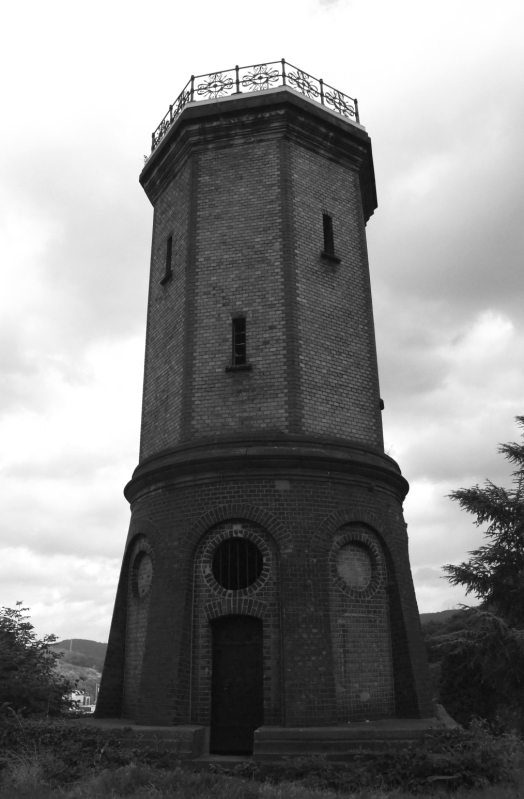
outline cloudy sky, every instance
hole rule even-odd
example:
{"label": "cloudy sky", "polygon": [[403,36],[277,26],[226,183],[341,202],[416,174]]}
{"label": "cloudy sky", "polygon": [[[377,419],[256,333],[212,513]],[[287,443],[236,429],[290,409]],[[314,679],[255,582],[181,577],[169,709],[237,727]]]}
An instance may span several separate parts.
{"label": "cloudy sky", "polygon": [[373,140],[379,207],[368,228],[387,452],[397,459],[412,488],[405,507],[419,608],[424,612],[446,609],[465,599],[442,578],[441,564],[460,561],[483,540],[481,533],[446,495],[453,489],[490,479],[509,485],[511,468],[497,452],[498,443],[518,438],[514,417],[524,413],[523,236],[524,6],[520,0],[268,0],[262,3],[94,0],[90,1],[13,2],[3,11],[0,189],[1,312],[0,317],[0,463],[2,482],[0,606],[22,600],[30,609],[37,632],[106,641],[130,513],[121,491],[137,462],[147,287],[152,209],[137,180],[154,129],[191,74],[284,58],[360,100],[361,118]]}

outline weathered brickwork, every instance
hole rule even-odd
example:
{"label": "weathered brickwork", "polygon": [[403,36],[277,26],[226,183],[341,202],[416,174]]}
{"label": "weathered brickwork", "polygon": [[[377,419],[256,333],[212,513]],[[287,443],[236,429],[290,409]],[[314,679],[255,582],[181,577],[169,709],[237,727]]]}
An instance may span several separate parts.
{"label": "weathered brickwork", "polygon": [[[348,715],[337,694],[336,638],[333,634],[333,606],[337,577],[328,556],[346,524],[364,525],[368,539],[379,542],[387,567],[392,635],[396,652],[392,666],[395,685],[395,715],[403,717],[431,716],[431,696],[407,551],[407,537],[398,496],[384,485],[371,491],[365,483],[340,479],[244,479],[241,475],[235,480],[213,481],[146,494],[133,505],[133,519],[149,519],[148,541],[155,555],[155,572],[151,590],[146,651],[143,662],[140,691],[142,706],[137,717],[143,723],[203,723],[209,712],[201,671],[207,664],[205,652],[210,633],[204,619],[215,614],[246,612],[246,605],[238,605],[237,596],[222,598],[208,587],[198,563],[216,536],[232,530],[235,523],[263,538],[279,567],[280,596],[268,597],[269,583],[239,600],[263,602],[249,612],[265,619],[273,603],[280,602],[281,665],[278,669],[276,653],[266,644],[265,673],[272,685],[267,691],[272,720],[280,716],[286,725],[330,724]],[[383,630],[382,651],[386,636],[383,603],[378,626]],[[193,605],[193,579],[195,575],[199,596]],[[385,715],[391,715],[391,705],[381,699]],[[273,615],[270,622],[271,636],[277,636]],[[386,663],[382,682],[386,684],[390,666]],[[117,597],[117,604],[127,601],[125,595]],[[353,717],[361,717],[360,706]]]}
{"label": "weathered brickwork", "polygon": [[[153,231],[144,381],[141,439],[141,458],[177,443],[180,437],[183,383],[182,356],[185,338],[186,312],[185,303],[186,269],[190,220],[190,187],[191,171],[190,164],[186,163],[172,181],[155,207]],[[165,274],[167,238],[173,236],[172,253],[172,276],[163,286],[160,282]]]}
{"label": "weathered brickwork", "polygon": [[[140,460],[187,440],[222,435],[272,431],[334,436],[382,446],[378,382],[364,224],[358,166],[331,160],[298,142],[288,142],[280,111],[264,122],[272,136],[263,139],[257,114],[234,116],[228,140],[212,135],[216,122],[211,123],[205,150],[195,146],[172,173],[155,206]],[[246,317],[248,371],[225,371],[232,361],[231,325],[236,316]],[[338,266],[322,258],[322,213],[333,216],[336,254],[342,259]],[[167,236],[173,235],[173,277],[164,285],[159,284],[165,272]],[[246,135],[249,125],[256,126],[257,137]]]}
{"label": "weathered brickwork", "polygon": [[[301,393],[304,411],[304,431],[315,435],[325,435],[363,441],[378,446],[383,444],[379,405],[379,394],[367,256],[358,171],[341,165],[295,144],[292,148],[293,197],[297,259],[298,338],[300,343]],[[333,219],[335,253],[340,259],[339,265],[322,258],[323,240],[322,213],[328,213]]]}
{"label": "weathered brickwork", "polygon": [[[142,724],[209,724],[212,701],[212,622],[223,615],[248,615],[263,620],[263,724],[289,727],[324,726],[393,716],[419,718],[432,715],[430,682],[411,574],[402,503],[408,487],[397,466],[383,451],[373,320],[364,226],[376,203],[370,140],[363,129],[284,88],[202,104],[188,104],[146,164],[140,180],[155,208],[149,300],[140,463],[125,491],[132,514],[96,715],[130,717]],[[212,564],[218,546],[230,553],[234,539],[254,554],[257,577],[243,588],[220,585]],[[232,365],[232,318],[247,319],[247,364],[236,370]],[[332,217],[335,254],[331,259],[323,256],[323,213]],[[172,276],[165,280],[167,238],[173,236]]]}
{"label": "weathered brickwork", "polygon": [[[281,242],[278,235],[280,214],[278,156],[276,142],[237,145],[200,155],[197,223],[195,328],[193,360],[193,408],[190,437],[204,437],[218,434],[250,432],[259,429],[286,429],[285,341]],[[231,373],[226,371],[232,360],[232,317],[245,316],[247,329],[247,359],[252,368],[250,372]]]}

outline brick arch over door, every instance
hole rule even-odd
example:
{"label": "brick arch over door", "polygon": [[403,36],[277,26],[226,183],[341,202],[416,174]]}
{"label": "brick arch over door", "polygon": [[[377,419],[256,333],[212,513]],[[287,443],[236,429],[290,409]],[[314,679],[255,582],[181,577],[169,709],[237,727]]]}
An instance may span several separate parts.
{"label": "brick arch over door", "polygon": [[203,514],[191,528],[188,535],[188,546],[195,550],[203,536],[219,523],[235,519],[242,519],[253,522],[263,528],[276,541],[281,558],[293,554],[293,541],[290,533],[279,519],[267,510],[250,504],[230,504],[219,506]]}
{"label": "brick arch over door", "polygon": [[246,597],[234,598],[222,599],[204,605],[202,609],[207,621],[227,615],[248,615],[263,619],[268,615],[268,603],[263,601]]}
{"label": "brick arch over door", "polygon": [[[264,714],[265,724],[280,724],[282,720],[282,697],[280,607],[280,552],[278,538],[279,528],[270,514],[265,515],[264,519],[269,519],[268,529],[262,526],[260,513],[256,513],[255,520],[247,518],[246,506],[232,505],[220,508],[226,518],[216,520],[214,513],[205,516],[207,522],[211,520],[213,524],[200,535],[193,559],[194,576],[192,581],[193,591],[191,658],[189,669],[191,676],[191,723],[206,724],[210,722],[212,674],[212,629],[210,625],[213,620],[230,615],[250,616],[261,619],[263,624]],[[250,540],[262,553],[264,560],[262,572],[252,585],[236,590],[229,590],[220,585],[210,575],[213,553],[221,542],[238,536]],[[192,530],[195,536],[200,533],[200,528],[195,525]]]}
{"label": "brick arch over door", "polygon": [[324,569],[328,571],[328,558],[334,533],[343,526],[353,524],[366,526],[378,537],[385,556],[388,581],[389,605],[395,699],[395,712],[397,717],[416,718],[420,717],[420,713],[413,666],[413,657],[419,654],[412,651],[410,628],[420,623],[418,616],[413,614],[416,604],[407,548],[407,537],[402,541],[385,526],[383,517],[362,507],[348,507],[339,509],[328,516],[321,522],[311,541],[311,557],[319,556],[324,563]]}

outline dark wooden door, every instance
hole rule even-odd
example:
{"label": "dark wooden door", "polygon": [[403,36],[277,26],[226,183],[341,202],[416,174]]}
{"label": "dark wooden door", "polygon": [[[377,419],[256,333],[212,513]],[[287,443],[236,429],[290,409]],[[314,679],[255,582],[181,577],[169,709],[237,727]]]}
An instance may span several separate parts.
{"label": "dark wooden door", "polygon": [[210,752],[218,754],[251,754],[253,750],[254,730],[263,724],[263,651],[262,620],[248,616],[239,615],[224,617],[211,622],[212,632],[212,687],[211,710]]}

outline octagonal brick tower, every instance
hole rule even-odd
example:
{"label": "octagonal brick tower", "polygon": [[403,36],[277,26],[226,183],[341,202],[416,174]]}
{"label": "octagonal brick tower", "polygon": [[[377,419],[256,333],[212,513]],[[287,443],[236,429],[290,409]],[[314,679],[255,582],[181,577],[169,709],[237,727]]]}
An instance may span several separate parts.
{"label": "octagonal brick tower", "polygon": [[154,216],[139,464],[125,490],[132,512],[96,716],[124,717],[144,725],[182,725],[209,730],[211,753],[262,751],[269,737],[279,745],[294,728],[334,728],[351,721],[432,716],[428,676],[410,567],[402,505],[408,486],[395,462],[384,453],[365,225],[377,205],[370,138],[358,121],[355,101],[281,62],[192,79],[156,133],[140,181],[154,208]]}

